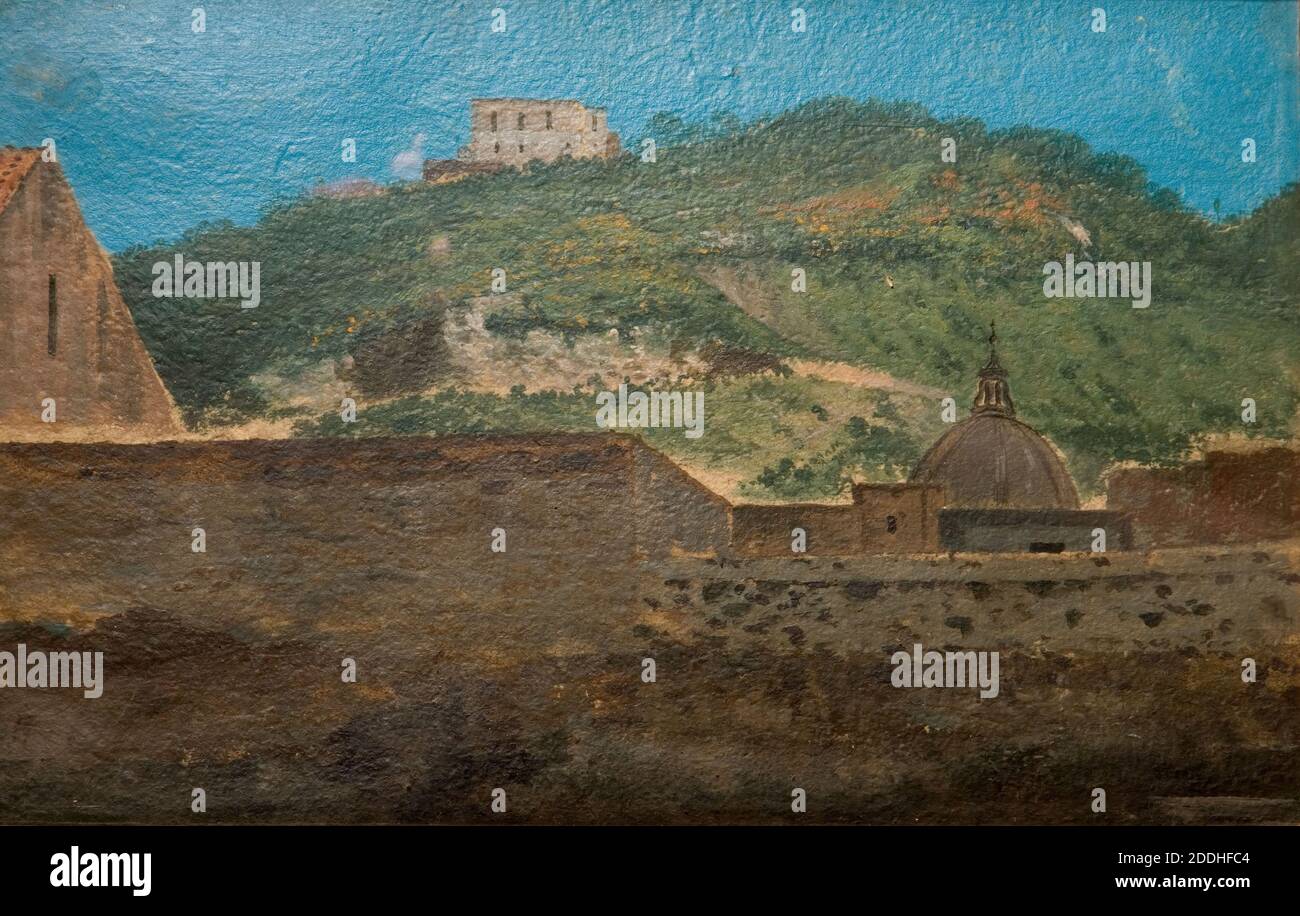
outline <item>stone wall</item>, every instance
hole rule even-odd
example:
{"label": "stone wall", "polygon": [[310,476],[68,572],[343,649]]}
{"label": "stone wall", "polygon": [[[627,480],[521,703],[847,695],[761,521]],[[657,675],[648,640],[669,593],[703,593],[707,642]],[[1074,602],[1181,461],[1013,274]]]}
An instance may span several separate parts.
{"label": "stone wall", "polygon": [[1185,549],[1152,554],[1006,556],[962,554],[949,557],[759,558],[721,562],[672,562],[647,571],[641,597],[648,606],[672,618],[675,633],[687,628],[755,646],[787,642],[809,652],[884,654],[889,647],[923,644],[1007,651],[1088,651],[1115,652],[1187,650],[1247,653],[1288,646],[1300,629],[1296,546],[1289,544],[1266,550]]}
{"label": "stone wall", "polygon": [[823,556],[846,556],[860,554],[862,550],[861,516],[855,505],[788,504],[784,505],[738,505],[732,509],[733,550],[742,556],[792,556],[793,531],[798,527],[805,531],[806,553]]}
{"label": "stone wall", "polygon": [[[727,505],[633,437],[598,435],[196,442],[144,445],[0,444],[0,587],[6,612],[86,619],[145,605],[230,622],[268,615],[333,628],[354,620],[430,626],[426,615],[448,620],[456,633],[490,624],[500,640],[598,639],[609,623],[601,618],[628,600],[637,559],[716,552],[728,543]],[[205,529],[206,553],[191,552],[191,531]],[[506,552],[492,551],[492,531],[506,531]]]}
{"label": "stone wall", "polygon": [[822,556],[850,556],[868,554],[926,553],[939,551],[938,514],[942,501],[942,488],[907,484],[859,484],[852,487],[854,504],[850,505],[808,504],[767,505],[741,505],[733,508],[733,551],[740,556],[791,557],[792,529],[802,527],[807,535],[807,554]]}
{"label": "stone wall", "polygon": [[940,542],[944,550],[971,552],[1019,552],[1038,553],[1091,552],[1099,530],[1105,536],[1104,551],[1130,550],[1132,545],[1131,521],[1124,513],[1105,510],[986,508],[946,508],[939,511]]}
{"label": "stone wall", "polygon": [[[0,706],[0,822],[190,822],[189,788],[206,788],[209,822],[487,822],[491,788],[506,787],[513,823],[779,822],[788,818],[791,785],[808,789],[808,821],[847,823],[1088,822],[1088,790],[1105,784],[1115,817],[1161,823],[1160,798],[1235,795],[1284,800],[1296,797],[1297,563],[1294,544],[1086,556],[893,556],[745,558],[725,554],[728,506],[630,436],[578,436],[199,443],[128,446],[0,445],[0,646],[105,651],[105,695],[92,702],[71,691],[9,690]],[[913,644],[1001,652],[1001,694],[990,700],[964,690],[904,690],[891,687],[890,654]],[[1258,661],[1259,683],[1241,682],[1242,657]],[[192,526],[206,528],[206,553],[191,552]],[[356,661],[357,683],[340,681],[342,658]],[[507,552],[491,552],[494,527],[506,529]],[[642,680],[645,659],[656,661],[657,680]]]}
{"label": "stone wall", "polygon": [[[88,620],[140,606],[155,606],[214,620],[299,619],[334,629],[343,621],[443,620],[461,633],[490,620],[497,638],[601,640],[612,620],[646,608],[699,607],[704,630],[733,619],[750,626],[782,612],[757,630],[824,623],[828,638],[847,639],[850,624],[890,630],[927,614],[941,623],[926,639],[976,627],[1026,642],[1099,639],[1109,647],[1208,639],[1213,644],[1295,631],[1295,590],[1288,543],[1228,553],[1212,548],[1161,553],[1043,556],[858,554],[858,506],[730,506],[634,437],[595,435],[164,443],[150,445],[0,444],[0,592],[6,614]],[[791,558],[789,531],[798,525],[808,531],[809,556]],[[194,527],[206,530],[206,553],[190,550]],[[506,531],[506,552],[492,552],[492,531]]]}
{"label": "stone wall", "polygon": [[1175,468],[1124,468],[1115,470],[1107,478],[1107,503],[1110,508],[1131,514],[1138,547],[1249,542],[1300,536],[1300,452],[1293,447],[1276,446],[1239,452],[1211,451],[1203,459]]}
{"label": "stone wall", "polygon": [[475,162],[493,162],[518,167],[530,161],[551,162],[566,156],[574,158],[609,158],[619,154],[619,139],[617,134],[608,130],[606,110],[599,108],[589,108],[574,100],[498,99],[476,99],[471,101],[471,135],[469,143],[460,151],[459,158]]}
{"label": "stone wall", "polygon": [[636,507],[632,518],[640,557],[693,556],[712,557],[728,553],[732,542],[732,517],[729,503],[691,477],[664,455],[637,443],[633,453],[634,468],[632,505]]}
{"label": "stone wall", "polygon": [[938,512],[943,502],[943,488],[916,484],[858,484],[852,488],[854,502],[861,515],[863,551],[867,553],[917,553],[932,552],[939,549]]}

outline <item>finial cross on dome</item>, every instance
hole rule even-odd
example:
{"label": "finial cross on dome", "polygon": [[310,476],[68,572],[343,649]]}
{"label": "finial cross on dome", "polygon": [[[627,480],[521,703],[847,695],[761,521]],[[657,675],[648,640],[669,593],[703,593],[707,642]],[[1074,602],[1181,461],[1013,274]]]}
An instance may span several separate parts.
{"label": "finial cross on dome", "polygon": [[990,332],[988,337],[989,353],[988,359],[984,367],[985,370],[1001,370],[996,351],[997,336],[995,320],[990,320]]}
{"label": "finial cross on dome", "polygon": [[985,508],[996,507],[1078,509],[1078,495],[1063,459],[1052,444],[1017,418],[1006,371],[997,363],[995,347],[997,342],[996,325],[991,321],[987,338],[990,350],[989,364],[979,371],[971,416],[947,430],[919,461],[909,480],[941,488],[945,507]]}

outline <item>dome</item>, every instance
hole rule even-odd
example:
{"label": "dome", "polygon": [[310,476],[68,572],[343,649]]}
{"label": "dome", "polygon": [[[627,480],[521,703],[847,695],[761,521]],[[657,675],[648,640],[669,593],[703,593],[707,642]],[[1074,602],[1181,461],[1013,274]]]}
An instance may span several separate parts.
{"label": "dome", "polygon": [[912,482],[944,487],[945,506],[958,507],[1078,508],[1078,494],[1060,453],[1047,439],[1016,418],[1005,370],[998,364],[994,334],[990,336],[990,359],[980,372],[972,415],[946,432],[919,461],[910,478]]}

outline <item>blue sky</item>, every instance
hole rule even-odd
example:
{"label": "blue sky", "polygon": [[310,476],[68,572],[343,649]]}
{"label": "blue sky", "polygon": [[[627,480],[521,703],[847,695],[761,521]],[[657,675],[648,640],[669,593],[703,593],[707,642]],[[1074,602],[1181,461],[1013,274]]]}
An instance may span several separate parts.
{"label": "blue sky", "polygon": [[[1296,2],[1029,0],[772,0],[747,2],[648,0],[485,0],[476,3],[276,0],[0,0],[0,144],[35,145],[52,136],[91,227],[109,250],[175,236],[202,220],[254,221],[265,204],[325,181],[354,177],[393,181],[393,160],[423,135],[422,156],[451,156],[466,139],[470,96],[572,97],[609,108],[611,127],[634,139],[653,113],[670,110],[692,121],[726,109],[748,119],[830,94],[920,102],[939,116],[974,116],[995,127],[1023,124],[1075,131],[1099,149],[1132,155],[1160,182],[1206,213],[1219,198],[1224,215],[1253,208],[1300,175]],[[1242,137],[1256,139],[1259,160],[1251,166],[1239,160]],[[807,11],[808,32],[792,33],[790,11],[797,4]],[[358,162],[341,162],[340,142],[357,138]],[[191,10],[200,5],[206,12],[206,32],[191,31]],[[492,8],[506,9],[506,33],[491,32]],[[1091,31],[1093,7],[1107,10],[1107,32]]]}

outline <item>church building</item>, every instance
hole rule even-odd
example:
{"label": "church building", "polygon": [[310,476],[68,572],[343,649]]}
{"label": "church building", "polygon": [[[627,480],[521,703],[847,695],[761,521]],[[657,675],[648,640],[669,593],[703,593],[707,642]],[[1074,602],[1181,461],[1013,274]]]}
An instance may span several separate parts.
{"label": "church building", "polygon": [[42,150],[5,147],[0,148],[0,439],[15,441],[144,441],[176,437],[182,430],[173,402],[158,375],[116,285],[108,257],[86,225],[74,195],[57,162],[44,160]]}
{"label": "church building", "polygon": [[1124,512],[1079,509],[1079,496],[1062,454],[1048,439],[1017,418],[1007,374],[997,355],[995,332],[990,334],[988,359],[978,374],[971,415],[948,429],[920,459],[906,483],[853,483],[853,506],[808,504],[735,506],[732,515],[733,547],[744,556],[791,556],[791,532],[800,531],[807,552],[814,555],[909,554],[942,552],[1000,552],[1051,553],[1131,549],[1131,520]]}
{"label": "church building", "polygon": [[918,462],[909,479],[913,485],[940,489],[943,495],[937,528],[941,549],[952,551],[995,551],[1054,552],[1129,548],[1131,539],[1129,520],[1122,512],[1080,509],[1077,491],[1061,452],[1045,437],[1017,418],[1007,371],[1001,366],[996,349],[996,331],[990,330],[988,359],[978,374],[971,415],[944,433]]}

